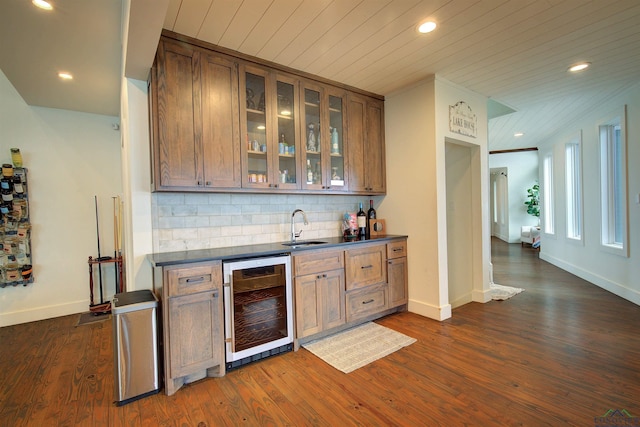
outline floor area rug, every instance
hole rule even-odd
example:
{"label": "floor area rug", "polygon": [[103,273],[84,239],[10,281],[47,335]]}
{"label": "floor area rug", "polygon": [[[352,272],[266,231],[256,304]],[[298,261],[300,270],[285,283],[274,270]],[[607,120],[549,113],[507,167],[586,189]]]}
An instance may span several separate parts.
{"label": "floor area rug", "polygon": [[349,373],[376,360],[388,355],[417,341],[410,337],[375,323],[370,322],[327,337],[304,344],[302,346],[335,368],[345,373]]}
{"label": "floor area rug", "polygon": [[494,300],[505,300],[510,298],[524,291],[524,289],[511,287],[500,285],[491,282],[490,287],[492,298]]}
{"label": "floor area rug", "polygon": [[97,315],[91,312],[87,312],[80,314],[77,325],[78,326],[99,322],[111,319],[111,314],[99,314]]}

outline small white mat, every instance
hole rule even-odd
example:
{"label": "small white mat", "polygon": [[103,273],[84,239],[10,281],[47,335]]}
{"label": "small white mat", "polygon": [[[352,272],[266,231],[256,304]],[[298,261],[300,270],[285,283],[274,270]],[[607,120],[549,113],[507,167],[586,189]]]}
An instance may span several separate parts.
{"label": "small white mat", "polygon": [[494,300],[505,300],[510,298],[524,291],[524,289],[511,287],[500,285],[494,283],[490,283],[490,288],[493,301]]}
{"label": "small white mat", "polygon": [[376,360],[388,355],[417,341],[410,337],[375,323],[369,322],[325,338],[312,341],[302,346],[337,369],[345,373],[349,373]]}

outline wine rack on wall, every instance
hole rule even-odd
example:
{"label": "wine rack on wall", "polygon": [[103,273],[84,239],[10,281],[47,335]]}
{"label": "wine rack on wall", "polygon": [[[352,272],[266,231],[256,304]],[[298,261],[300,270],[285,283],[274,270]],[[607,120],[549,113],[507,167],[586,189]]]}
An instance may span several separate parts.
{"label": "wine rack on wall", "polygon": [[0,245],[2,249],[0,256],[0,289],[9,286],[26,286],[34,281],[32,267],[31,244],[31,229],[28,198],[28,170],[23,167],[20,153],[18,149],[11,149],[13,165],[5,162],[2,166],[2,175],[0,179],[0,191],[2,198],[0,202]]}

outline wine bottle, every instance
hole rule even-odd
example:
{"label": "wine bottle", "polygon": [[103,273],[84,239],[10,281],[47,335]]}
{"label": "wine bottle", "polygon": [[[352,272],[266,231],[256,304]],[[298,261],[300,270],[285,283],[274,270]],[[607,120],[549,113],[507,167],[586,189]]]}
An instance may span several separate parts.
{"label": "wine bottle", "polygon": [[366,226],[367,234],[367,238],[370,238],[372,222],[371,220],[375,220],[376,218],[376,211],[373,206],[373,201],[371,198],[370,202],[370,206],[367,212],[367,222]]}
{"label": "wine bottle", "polygon": [[361,239],[365,239],[367,234],[367,218],[365,213],[363,209],[363,205],[361,201],[359,204],[359,210],[357,214],[358,234]]}

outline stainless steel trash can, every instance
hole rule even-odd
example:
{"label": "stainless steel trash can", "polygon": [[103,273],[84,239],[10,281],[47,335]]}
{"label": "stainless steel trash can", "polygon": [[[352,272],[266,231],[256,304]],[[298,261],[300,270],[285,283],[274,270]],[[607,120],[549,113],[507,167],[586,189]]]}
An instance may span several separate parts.
{"label": "stainless steel trash can", "polygon": [[158,300],[150,290],[141,290],[114,294],[112,305],[115,385],[116,405],[120,406],[159,391],[158,354],[157,321],[157,312]]}

